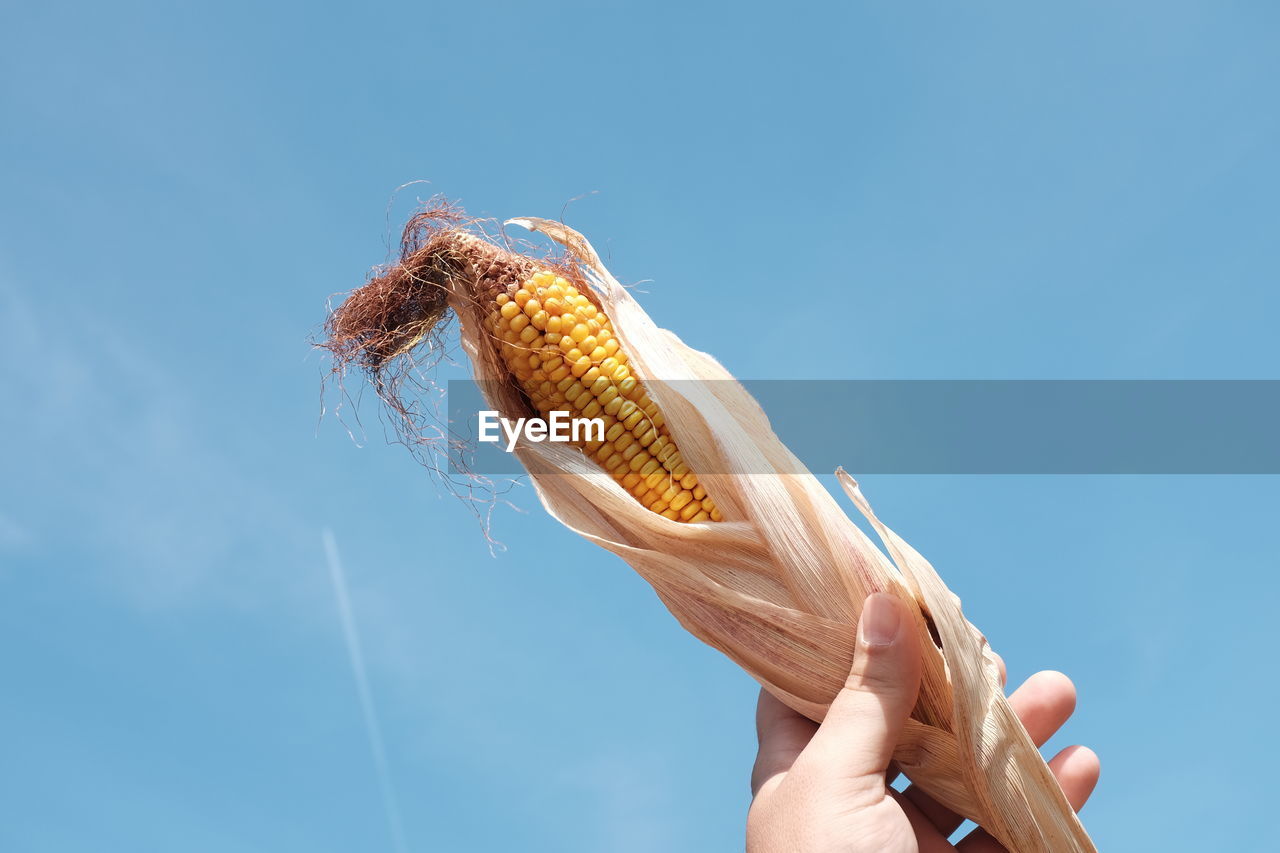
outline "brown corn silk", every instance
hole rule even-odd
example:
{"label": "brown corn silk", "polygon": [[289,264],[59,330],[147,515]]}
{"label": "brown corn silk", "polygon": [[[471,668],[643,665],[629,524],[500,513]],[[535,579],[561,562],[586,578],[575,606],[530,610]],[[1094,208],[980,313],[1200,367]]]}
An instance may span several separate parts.
{"label": "brown corn silk", "polygon": [[[360,363],[380,382],[390,363],[429,337],[447,308],[459,318],[461,341],[489,404],[507,418],[536,413],[505,367],[489,323],[496,294],[548,267],[569,279],[607,315],[636,376],[647,384],[681,453],[723,515],[723,522],[677,523],[648,510],[580,449],[566,444],[522,442],[515,448],[548,512],[580,535],[621,557],[646,579],[684,628],[733,659],[781,701],[820,722],[849,672],[860,607],[870,592],[886,591],[910,604],[924,657],[920,697],[893,757],[905,775],[944,805],[983,826],[1006,847],[1019,853],[1072,853],[1095,849],[1041,756],[1004,698],[994,655],[930,564],[877,518],[851,476],[836,472],[846,493],[878,533],[889,557],[872,543],[776,436],[757,403],[718,362],[657,326],[605,267],[582,235],[554,221],[528,218],[509,222],[544,234],[564,247],[568,259],[553,266],[483,238],[460,217],[439,209],[419,216],[407,229],[401,262],[356,292],[330,317],[328,346],[341,367]],[[382,394],[402,413],[405,409],[394,395]]]}

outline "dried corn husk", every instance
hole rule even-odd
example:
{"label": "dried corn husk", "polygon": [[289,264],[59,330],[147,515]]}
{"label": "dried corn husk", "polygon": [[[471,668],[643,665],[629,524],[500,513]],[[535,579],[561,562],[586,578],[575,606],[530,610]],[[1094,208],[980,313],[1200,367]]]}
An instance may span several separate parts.
{"label": "dried corn husk", "polygon": [[[894,755],[899,768],[917,785],[956,812],[980,824],[1012,851],[1027,853],[1068,853],[1095,849],[1045,763],[1003,697],[996,663],[981,633],[965,619],[959,603],[927,561],[878,519],[851,477],[838,471],[842,487],[879,534],[891,561],[861,532],[824,488],[776,437],[756,402],[714,358],[685,346],[675,334],[658,328],[576,231],[546,219],[511,220],[561,243],[610,319],[636,373],[660,407],[684,458],[725,516],[720,523],[679,524],[649,511],[623,490],[609,474],[569,444],[522,443],[515,448],[547,510],[572,530],[621,557],[647,580],[684,628],[733,659],[779,699],[812,719],[821,720],[849,671],[861,602],[873,591],[888,591],[911,604],[924,655],[919,700]],[[486,328],[485,270],[463,263],[444,281],[448,304],[461,321],[461,340],[490,405],[509,418],[528,415],[527,405],[509,379]]]}

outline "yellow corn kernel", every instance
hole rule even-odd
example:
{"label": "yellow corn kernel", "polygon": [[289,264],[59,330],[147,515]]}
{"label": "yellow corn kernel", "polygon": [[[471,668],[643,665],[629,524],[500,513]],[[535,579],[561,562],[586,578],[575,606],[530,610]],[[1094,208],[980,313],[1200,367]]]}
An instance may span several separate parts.
{"label": "yellow corn kernel", "polygon": [[648,397],[643,383],[631,371],[608,316],[570,281],[549,271],[541,271],[496,296],[489,320],[503,361],[535,409],[545,415],[557,410],[576,416],[601,419],[605,426],[604,440],[577,441],[577,445],[646,508],[676,522],[722,521],[722,515],[681,457],[656,402]]}

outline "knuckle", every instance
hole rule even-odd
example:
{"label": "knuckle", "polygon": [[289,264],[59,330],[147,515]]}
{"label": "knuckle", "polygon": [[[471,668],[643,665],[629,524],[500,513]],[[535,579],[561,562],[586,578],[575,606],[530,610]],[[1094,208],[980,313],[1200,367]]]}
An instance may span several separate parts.
{"label": "knuckle", "polygon": [[879,661],[867,661],[865,665],[851,673],[845,684],[843,690],[858,694],[871,694],[876,695],[897,694],[903,690],[901,680],[892,667],[881,665]]}

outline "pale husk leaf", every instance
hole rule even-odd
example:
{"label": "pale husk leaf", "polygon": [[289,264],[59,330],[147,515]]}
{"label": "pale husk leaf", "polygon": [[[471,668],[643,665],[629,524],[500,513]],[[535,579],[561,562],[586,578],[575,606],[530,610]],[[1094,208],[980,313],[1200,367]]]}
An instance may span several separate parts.
{"label": "pale husk leaf", "polygon": [[[659,328],[607,270],[582,235],[558,223],[536,218],[511,221],[544,233],[566,247],[579,264],[639,376],[661,408],[682,455],[726,518],[720,523],[681,524],[645,509],[604,471],[572,446],[522,442],[516,449],[548,511],[572,530],[621,557],[647,580],[684,628],[733,659],[780,700],[819,721],[849,673],[860,606],[870,592],[887,591],[910,604],[923,653],[923,675],[919,700],[894,757],[909,779],[953,810],[981,824],[1011,850],[1035,853],[1094,850],[1039,754],[1004,700],[985,641],[961,615],[958,603],[924,560],[877,520],[855,486],[849,492],[882,537],[894,561],[889,561],[777,438],[756,401],[710,356],[685,346],[676,335]],[[454,293],[450,304],[461,320],[461,337],[489,403],[509,417],[525,413],[484,327],[485,314],[468,293]],[[930,617],[942,643],[940,649],[929,629]]]}
{"label": "pale husk leaf", "polygon": [[963,615],[960,600],[946,586],[928,561],[878,519],[855,480],[841,469],[836,474],[846,493],[879,533],[890,555],[903,573],[940,636],[954,697],[954,732],[966,781],[977,806],[989,816],[982,824],[990,833],[1014,849],[1060,851],[1093,850],[1091,841],[1052,774],[1005,699],[1000,684],[999,667],[983,635]]}

